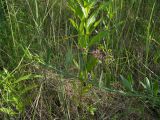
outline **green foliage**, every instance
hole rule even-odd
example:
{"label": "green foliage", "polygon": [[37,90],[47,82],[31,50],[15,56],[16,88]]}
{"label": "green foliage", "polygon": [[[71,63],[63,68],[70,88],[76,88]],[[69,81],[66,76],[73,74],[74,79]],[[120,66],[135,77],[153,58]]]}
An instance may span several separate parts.
{"label": "green foliage", "polygon": [[[102,39],[106,36],[107,32],[105,31],[101,31],[96,34],[98,35],[92,35],[94,31],[95,31],[97,27],[100,23],[101,21],[101,17],[98,21],[97,17],[101,9],[101,5],[97,6],[99,7],[96,6],[97,2],[98,1],[94,0],[90,1],[86,0],[83,1],[79,0],[76,1],[70,0],[68,2],[70,8],[73,12],[76,18],[74,21],[74,19],[70,19],[70,21],[74,28],[77,30],[78,34],[78,47],[81,49],[83,49],[82,54],[82,61],[80,65],[81,67],[79,68],[83,68],[80,70],[86,72],[84,74],[81,72],[83,75],[88,75],[86,73],[89,72],[93,70],[96,65],[97,61],[97,60],[92,57],[87,57],[89,56],[88,54],[90,49],[97,44],[99,44]],[[85,78],[87,78],[86,76]],[[86,70],[88,71],[85,71]]]}
{"label": "green foliage", "polygon": [[86,49],[86,52],[94,45],[102,40],[103,37],[105,37],[107,32],[105,31],[100,32],[96,35],[92,37],[92,33],[97,27],[100,23],[101,21],[101,17],[98,21],[97,17],[99,13],[102,8],[99,4],[98,8],[96,5],[97,1],[96,0],[90,1],[86,0],[84,1],[78,0],[76,1],[70,0],[68,1],[70,9],[73,11],[75,16],[77,20],[70,19],[70,21],[73,26],[77,31],[79,36],[78,37],[78,44],[80,48]]}
{"label": "green foliage", "polygon": [[134,84],[133,82],[133,78],[132,77],[128,77],[128,79],[124,78],[121,74],[122,83],[126,91],[124,93],[128,95],[135,96],[137,96],[143,100],[143,101],[148,102],[149,102],[151,106],[159,106],[160,104],[160,96],[158,95],[159,93],[159,85],[157,80],[149,80],[146,76],[145,80],[141,80],[140,83],[142,86],[143,87],[141,91],[138,91],[133,88]]}
{"label": "green foliage", "polygon": [[[38,67],[32,68],[36,64],[41,65],[46,68],[50,68],[54,70],[54,72],[59,73],[68,78],[71,76],[76,78],[78,73],[78,79],[81,79],[80,89],[74,89],[79,92],[79,97],[74,96],[76,100],[77,106],[81,106],[81,98],[87,94],[91,94],[90,90],[95,87],[100,87],[96,89],[106,89],[110,92],[117,92],[120,94],[136,97],[140,99],[145,105],[160,106],[159,94],[160,62],[160,39],[159,34],[160,22],[159,18],[160,4],[157,0],[24,0],[0,0],[0,96],[0,110],[2,114],[15,115],[25,110],[25,100],[28,99],[27,95],[33,95],[29,91],[33,89],[36,85],[32,85],[34,79],[38,77],[33,75],[32,72],[36,73],[42,70]],[[85,107],[89,113],[92,114],[92,117],[96,116],[99,111],[92,105]],[[111,83],[115,83],[121,81],[122,83],[122,88],[117,87],[120,91],[112,88]],[[69,104],[65,96],[63,101],[66,101],[64,108]],[[48,72],[45,72],[46,79],[49,77]],[[49,108],[51,112],[54,106],[50,105]],[[114,119],[119,119],[116,113]],[[51,82],[45,82],[45,84],[51,84]],[[50,87],[43,87],[50,90]],[[70,115],[69,110],[66,113]],[[71,8],[68,11],[67,7]]]}
{"label": "green foliage", "polygon": [[23,112],[24,108],[26,103],[25,104],[26,98],[26,93],[27,93],[31,90],[37,86],[34,84],[29,86],[25,86],[24,82],[27,80],[34,79],[32,78],[39,77],[34,75],[29,74],[27,75],[23,75],[17,78],[15,74],[12,72],[10,72],[6,69],[4,69],[0,74],[0,92],[1,96],[0,103],[1,103],[0,110],[1,112],[12,116],[13,115],[17,114],[21,112]]}
{"label": "green foliage", "polygon": [[144,89],[147,95],[148,94],[149,94],[156,97],[157,96],[158,96],[159,89],[159,85],[157,80],[152,81],[150,80],[146,77],[144,81],[145,82],[140,82]]}
{"label": "green foliage", "polygon": [[122,82],[123,86],[129,91],[132,91],[133,93],[133,80],[131,79],[126,79],[121,75],[120,75]]}
{"label": "green foliage", "polygon": [[92,106],[88,106],[88,108],[87,108],[91,115],[94,115],[96,110],[96,108],[91,105]]}

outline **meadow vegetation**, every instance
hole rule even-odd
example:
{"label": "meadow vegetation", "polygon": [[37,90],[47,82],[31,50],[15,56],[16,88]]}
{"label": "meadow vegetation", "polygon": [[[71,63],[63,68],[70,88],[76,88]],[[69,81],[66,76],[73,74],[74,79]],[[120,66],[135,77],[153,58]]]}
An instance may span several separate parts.
{"label": "meadow vegetation", "polygon": [[7,119],[24,120],[51,120],[55,119],[66,120],[157,120],[160,118],[160,27],[160,2],[157,0],[0,0],[0,119],[9,120]]}

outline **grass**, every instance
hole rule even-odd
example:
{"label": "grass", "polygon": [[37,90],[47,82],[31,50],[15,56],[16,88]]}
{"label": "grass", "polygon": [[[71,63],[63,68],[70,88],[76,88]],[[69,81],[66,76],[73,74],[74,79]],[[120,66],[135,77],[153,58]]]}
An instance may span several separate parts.
{"label": "grass", "polygon": [[127,1],[121,0],[110,0],[106,1],[88,0],[32,0],[0,0],[0,91],[0,118],[3,119],[61,119],[103,119],[140,119],[156,119],[160,118],[160,113],[159,108],[160,104],[159,93],[159,82],[160,76],[159,72],[160,66],[160,52],[159,29],[160,24],[159,17],[159,11],[160,5],[157,0],[131,0]]}

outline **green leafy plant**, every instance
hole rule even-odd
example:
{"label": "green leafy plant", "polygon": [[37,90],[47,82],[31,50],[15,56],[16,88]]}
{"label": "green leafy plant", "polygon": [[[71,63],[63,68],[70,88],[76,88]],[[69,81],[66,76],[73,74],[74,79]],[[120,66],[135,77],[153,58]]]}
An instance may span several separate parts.
{"label": "green leafy plant", "polygon": [[36,87],[36,85],[35,84],[26,86],[24,83],[27,80],[34,79],[32,78],[40,77],[35,75],[30,74],[19,76],[21,77],[16,77],[15,73],[11,72],[10,72],[6,69],[4,69],[4,70],[0,72],[0,96],[1,94],[0,103],[0,112],[10,115],[10,116],[15,115],[23,111],[26,103],[25,104],[26,99],[25,97],[26,93]]}
{"label": "green leafy plant", "polygon": [[92,115],[94,115],[96,110],[96,108],[91,105],[92,106],[88,106],[87,109],[90,113]]}
{"label": "green leafy plant", "polygon": [[94,66],[98,63],[97,59],[94,57],[89,56],[89,52],[93,46],[99,44],[103,37],[104,38],[106,36],[107,32],[105,31],[99,31],[95,34],[94,34],[98,25],[99,25],[102,19],[102,18],[97,19],[100,11],[103,7],[103,3],[100,4],[102,5],[97,6],[97,0],[69,0],[68,3],[69,7],[72,11],[74,13],[75,19],[71,19],[70,17],[70,21],[74,28],[77,30],[78,34],[78,47],[81,51],[80,52],[80,59],[79,63],[80,73],[80,78],[84,80],[87,80],[88,78],[88,73],[93,70]]}
{"label": "green leafy plant", "polygon": [[152,106],[156,106],[160,105],[160,99],[159,101],[160,96],[158,94],[160,91],[159,92],[159,87],[158,80],[150,80],[146,77],[143,81],[140,81],[140,85],[141,84],[143,89],[141,91],[137,90],[134,89],[133,86],[134,85],[132,77],[128,77],[127,79],[125,78],[121,75],[122,84],[124,87],[126,91],[124,93],[128,95],[135,96],[136,96],[140,98],[144,100],[142,101],[146,101],[149,102]]}
{"label": "green leafy plant", "polygon": [[158,97],[159,87],[158,80],[150,81],[152,80],[150,80],[146,77],[144,81],[142,82],[143,81],[140,82],[144,89],[147,95],[148,94],[149,94],[156,97],[157,95]]}
{"label": "green leafy plant", "polygon": [[[78,49],[80,50],[79,55],[79,59],[78,63],[74,58],[74,62],[75,64],[79,69],[79,77],[81,81],[81,88],[79,92],[80,92],[80,98],[75,98],[75,102],[82,108],[83,103],[81,103],[81,98],[87,94],[92,88],[92,84],[89,81],[94,78],[92,77],[94,76],[93,71],[95,67],[98,63],[99,61],[99,57],[101,57],[101,54],[99,50],[97,49],[92,52],[91,49],[96,46],[100,44],[101,40],[107,35],[107,32],[105,31],[97,31],[96,29],[101,22],[102,18],[98,18],[99,13],[100,11],[103,7],[103,1],[100,5],[96,4],[99,2],[96,0],[69,0],[68,3],[69,7],[74,14],[74,18],[73,19],[71,18],[69,19],[72,25],[76,30],[78,34]],[[87,110],[93,115],[96,110],[95,108],[91,107],[90,106]]]}
{"label": "green leafy plant", "polygon": [[133,79],[131,78],[132,79],[127,79],[123,77],[125,76],[120,75],[122,82],[122,83],[126,90],[133,92],[134,91],[133,86],[134,82],[133,84]]}

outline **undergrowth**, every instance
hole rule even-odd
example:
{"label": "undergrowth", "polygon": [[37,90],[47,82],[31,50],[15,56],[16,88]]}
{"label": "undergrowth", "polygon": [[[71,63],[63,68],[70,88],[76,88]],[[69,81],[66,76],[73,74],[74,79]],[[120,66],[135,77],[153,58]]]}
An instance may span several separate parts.
{"label": "undergrowth", "polygon": [[153,119],[160,119],[160,92],[159,88],[160,78],[160,39],[159,35],[160,19],[159,13],[160,7],[158,0],[129,0],[127,1],[121,0],[34,0],[0,0],[0,119],[48,119],[71,119],[120,120],[136,119],[140,120]]}

